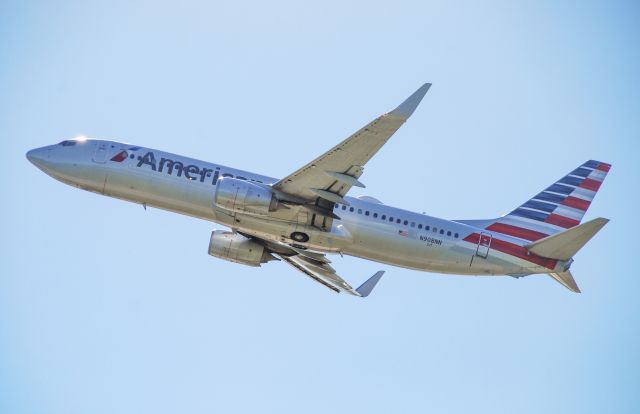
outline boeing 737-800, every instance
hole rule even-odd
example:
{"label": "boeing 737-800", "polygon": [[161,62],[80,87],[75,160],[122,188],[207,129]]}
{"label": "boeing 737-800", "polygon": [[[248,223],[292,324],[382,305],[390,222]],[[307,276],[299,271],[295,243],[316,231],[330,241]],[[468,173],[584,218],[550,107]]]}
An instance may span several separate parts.
{"label": "boeing 737-800", "polygon": [[62,182],[89,191],[211,221],[232,230],[213,230],[209,244],[209,255],[250,266],[259,266],[272,260],[284,261],[317,282],[337,292],[345,292],[358,296],[368,296],[382,275],[380,270],[355,290],[335,272],[327,255],[337,253],[422,271],[467,275],[505,275],[520,277],[536,274],[547,274],[572,291],[580,292],[569,270],[575,254],[609,221],[603,217],[579,224],[610,168],[610,164],[589,160],[508,214],[498,218],[483,220],[447,220],[388,206],[371,197],[347,197],[352,186],[364,187],[360,180],[365,165],[412,114],[431,86],[426,83],[395,109],[377,118],[325,153],[284,178],[278,179],[147,148],[118,142],[89,139],[75,139],[28,151],[27,158],[45,173]]}

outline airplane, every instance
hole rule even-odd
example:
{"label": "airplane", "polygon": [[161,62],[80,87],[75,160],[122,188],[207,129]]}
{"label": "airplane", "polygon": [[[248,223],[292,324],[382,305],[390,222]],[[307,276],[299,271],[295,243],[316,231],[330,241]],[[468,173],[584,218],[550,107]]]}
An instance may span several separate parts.
{"label": "airplane", "polygon": [[353,256],[403,268],[446,274],[522,277],[537,274],[547,274],[573,292],[580,292],[570,270],[574,255],[610,220],[599,218],[580,224],[610,168],[610,164],[590,159],[506,215],[492,219],[470,220],[448,220],[389,206],[370,196],[348,197],[351,187],[366,187],[360,180],[365,165],[413,113],[431,86],[427,82],[396,108],[380,116],[331,149],[287,176],[279,179],[144,147],[112,141],[82,138],[68,140],[26,152],[28,160],[48,175],[66,184],[95,193],[210,221],[231,229],[211,231],[208,252],[211,256],[237,263],[258,267],[273,260],[283,261],[318,283],[334,291],[364,297],[369,295],[385,272],[379,271],[355,289],[336,273],[328,256],[334,254]]}

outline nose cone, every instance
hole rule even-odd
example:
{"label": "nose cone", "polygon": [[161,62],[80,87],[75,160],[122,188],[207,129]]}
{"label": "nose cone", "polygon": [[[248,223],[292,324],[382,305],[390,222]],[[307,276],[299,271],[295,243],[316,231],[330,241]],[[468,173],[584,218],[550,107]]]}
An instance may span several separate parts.
{"label": "nose cone", "polygon": [[43,168],[46,161],[46,154],[45,156],[46,150],[43,148],[39,148],[28,151],[26,155],[27,159],[37,167],[41,169]]}

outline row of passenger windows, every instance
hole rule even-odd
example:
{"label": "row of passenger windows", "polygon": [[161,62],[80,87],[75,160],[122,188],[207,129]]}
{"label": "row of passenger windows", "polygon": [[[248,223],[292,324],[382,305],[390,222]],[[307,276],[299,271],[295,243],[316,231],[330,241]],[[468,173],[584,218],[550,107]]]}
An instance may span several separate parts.
{"label": "row of passenger windows", "polygon": [[[448,231],[427,225],[424,225],[421,223],[416,224],[415,222],[392,217],[385,214],[380,215],[376,212],[371,213],[371,212],[367,210],[357,209],[357,214],[363,214],[366,216],[371,216],[374,218],[378,218],[385,221],[393,222],[414,228],[422,229],[443,235],[452,236],[458,238],[460,234]],[[347,206],[335,204],[335,208],[337,209],[341,207],[342,210],[347,210]],[[355,212],[355,207],[349,207],[349,212]]]}

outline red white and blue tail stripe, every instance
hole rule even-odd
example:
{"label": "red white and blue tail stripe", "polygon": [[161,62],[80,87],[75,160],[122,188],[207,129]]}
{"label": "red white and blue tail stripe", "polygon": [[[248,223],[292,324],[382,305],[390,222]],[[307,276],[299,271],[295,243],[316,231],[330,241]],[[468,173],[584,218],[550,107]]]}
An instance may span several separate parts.
{"label": "red white and blue tail stripe", "polygon": [[510,213],[500,218],[486,228],[491,231],[504,234],[526,240],[533,241],[540,239],[578,225],[581,221],[612,165],[591,159]]}

